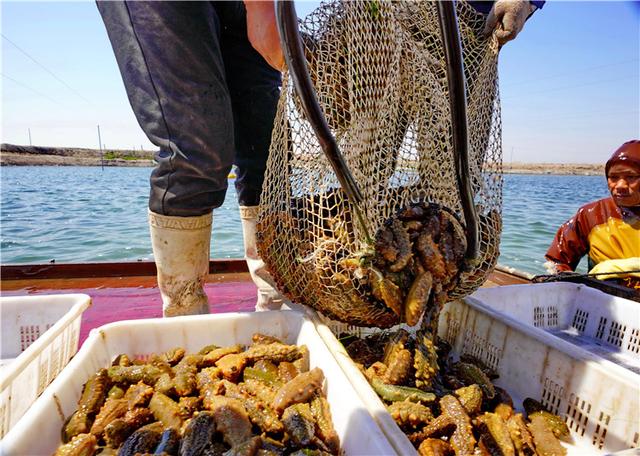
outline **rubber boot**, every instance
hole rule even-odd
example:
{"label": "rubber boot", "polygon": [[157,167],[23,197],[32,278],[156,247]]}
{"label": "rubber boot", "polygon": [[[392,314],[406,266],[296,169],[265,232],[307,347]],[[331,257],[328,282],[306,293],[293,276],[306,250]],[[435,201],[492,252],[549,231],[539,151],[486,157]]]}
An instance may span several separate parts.
{"label": "rubber boot", "polygon": [[256,229],[258,210],[258,206],[240,206],[240,213],[242,225],[245,257],[251,277],[257,288],[257,299],[255,311],[277,310],[281,309],[283,305],[289,302],[275,289],[275,284],[258,253],[256,243]]}
{"label": "rubber boot", "polygon": [[209,313],[208,299],[203,287],[209,268],[210,241],[212,225],[212,213],[194,217],[181,217],[160,215],[149,211],[149,222],[153,252],[157,269],[157,279],[163,302],[163,316],[168,317]]}

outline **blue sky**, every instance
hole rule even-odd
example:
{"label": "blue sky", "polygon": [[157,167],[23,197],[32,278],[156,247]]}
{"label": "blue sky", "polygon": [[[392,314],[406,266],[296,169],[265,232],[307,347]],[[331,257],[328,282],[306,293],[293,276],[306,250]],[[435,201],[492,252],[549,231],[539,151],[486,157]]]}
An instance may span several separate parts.
{"label": "blue sky", "polygon": [[[551,0],[530,19],[521,35],[502,49],[500,60],[500,78],[503,114],[503,149],[505,161],[573,163],[602,163],[623,141],[640,137],[640,5],[636,2],[564,2]],[[102,143],[109,148],[155,148],[142,133],[131,111],[103,25],[93,2],[1,2],[2,56],[2,123],[1,142],[29,144],[29,128],[34,145],[87,147],[98,148],[97,124],[101,126]],[[317,2],[297,2],[299,16],[308,13]]]}

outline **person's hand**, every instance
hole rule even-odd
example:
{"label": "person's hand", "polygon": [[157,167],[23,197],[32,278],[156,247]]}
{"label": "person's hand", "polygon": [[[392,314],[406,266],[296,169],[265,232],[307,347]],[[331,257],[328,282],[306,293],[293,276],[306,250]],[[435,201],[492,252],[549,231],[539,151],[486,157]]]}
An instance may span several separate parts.
{"label": "person's hand", "polygon": [[275,10],[273,1],[251,0],[244,0],[246,10],[247,30],[249,41],[255,50],[259,52],[264,59],[274,68],[280,71],[284,70],[285,64],[284,57],[280,43],[280,39],[275,17]]}
{"label": "person's hand", "polygon": [[547,260],[543,265],[547,271],[548,275],[555,275],[565,273],[573,273],[573,271],[569,265],[560,263],[551,260]]}
{"label": "person's hand", "polygon": [[484,32],[486,36],[490,35],[495,32],[498,41],[501,46],[515,38],[522,29],[527,19],[536,8],[528,0],[496,0],[488,16],[485,26]]}

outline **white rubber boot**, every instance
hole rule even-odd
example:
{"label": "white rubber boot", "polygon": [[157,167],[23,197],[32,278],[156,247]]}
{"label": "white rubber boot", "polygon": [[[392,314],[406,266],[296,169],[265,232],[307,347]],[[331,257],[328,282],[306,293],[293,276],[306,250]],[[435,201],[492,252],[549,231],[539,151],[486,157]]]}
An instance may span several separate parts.
{"label": "white rubber boot", "polygon": [[288,302],[275,288],[275,284],[258,253],[256,243],[256,227],[258,211],[258,206],[240,206],[240,213],[243,233],[245,257],[251,277],[258,289],[257,296],[256,311],[279,310],[284,304]]}
{"label": "white rubber boot", "polygon": [[203,287],[205,279],[208,274],[211,230],[212,226],[212,213],[194,217],[181,217],[160,215],[149,211],[149,222],[153,252],[157,269],[157,279],[163,302],[163,316],[168,317],[209,313],[208,299]]}

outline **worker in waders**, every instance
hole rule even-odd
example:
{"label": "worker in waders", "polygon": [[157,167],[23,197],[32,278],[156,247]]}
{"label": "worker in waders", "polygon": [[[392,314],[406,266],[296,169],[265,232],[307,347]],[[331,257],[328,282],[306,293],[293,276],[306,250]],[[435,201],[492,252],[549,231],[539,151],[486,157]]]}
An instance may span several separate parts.
{"label": "worker in waders", "polygon": [[[98,2],[98,7],[108,33],[132,108],[141,127],[151,142],[160,148],[156,156],[157,165],[151,173],[148,217],[164,316],[209,313],[209,304],[203,287],[208,271],[213,210],[222,205],[227,189],[227,177],[233,164],[237,167],[236,187],[238,195],[244,240],[244,251],[251,276],[258,289],[256,310],[279,309],[285,301],[275,288],[256,248],[256,219],[281,81],[280,72],[284,66],[272,1],[213,1],[211,2]],[[469,2],[479,11],[487,15],[487,33],[495,33],[501,44],[514,38],[540,2],[499,0],[495,2]]]}

